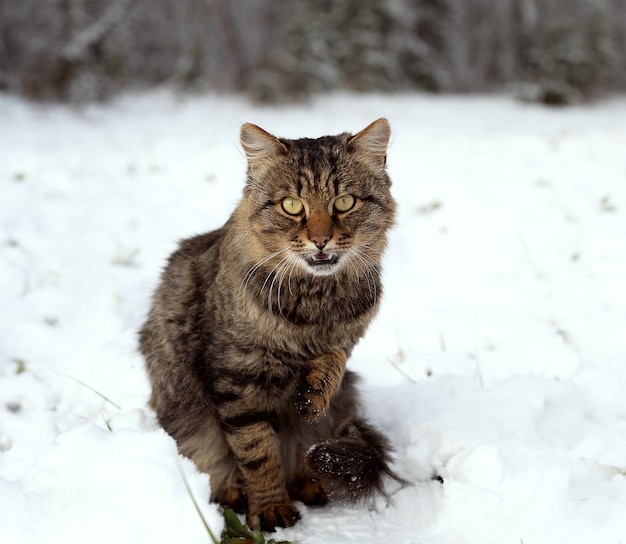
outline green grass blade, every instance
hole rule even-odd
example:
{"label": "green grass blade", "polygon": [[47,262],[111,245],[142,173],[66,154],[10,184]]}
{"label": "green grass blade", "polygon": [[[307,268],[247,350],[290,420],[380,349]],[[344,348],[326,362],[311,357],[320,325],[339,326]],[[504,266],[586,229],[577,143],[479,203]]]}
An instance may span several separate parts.
{"label": "green grass blade", "polygon": [[188,482],[183,472],[182,467],[179,462],[179,470],[181,474],[185,487],[190,498],[213,544],[220,544],[208,524],[192,492]]}
{"label": "green grass blade", "polygon": [[122,410],[121,406],[100,392],[81,380],[63,373],[57,372],[57,374],[68,379],[72,380],[88,389],[119,410]]}

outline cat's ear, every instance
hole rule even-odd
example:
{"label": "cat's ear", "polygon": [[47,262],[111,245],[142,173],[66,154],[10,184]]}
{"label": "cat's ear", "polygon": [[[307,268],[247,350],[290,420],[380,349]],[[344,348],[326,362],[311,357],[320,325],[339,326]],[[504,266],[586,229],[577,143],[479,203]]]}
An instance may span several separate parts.
{"label": "cat's ear", "polygon": [[245,152],[249,166],[253,167],[258,165],[262,165],[265,161],[277,158],[288,153],[287,147],[277,138],[254,124],[246,123],[241,127],[240,138],[241,144]]}
{"label": "cat's ear", "polygon": [[381,118],[371,124],[363,130],[348,140],[347,146],[349,151],[360,154],[375,164],[381,167],[385,166],[387,150],[391,133],[390,125],[386,119]]}

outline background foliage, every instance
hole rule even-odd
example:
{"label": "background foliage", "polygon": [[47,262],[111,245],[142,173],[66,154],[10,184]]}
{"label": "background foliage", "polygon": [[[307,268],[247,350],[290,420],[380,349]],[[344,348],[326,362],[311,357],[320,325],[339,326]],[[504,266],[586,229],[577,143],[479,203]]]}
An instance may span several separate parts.
{"label": "background foliage", "polygon": [[556,104],[598,97],[610,92],[626,90],[626,0],[292,0],[287,3],[275,0],[0,0],[0,89],[42,100],[87,101],[106,98],[118,91],[166,83],[182,89],[248,92],[255,100],[275,102],[301,98],[313,92],[338,89],[376,91],[481,92],[513,88],[522,98]]}

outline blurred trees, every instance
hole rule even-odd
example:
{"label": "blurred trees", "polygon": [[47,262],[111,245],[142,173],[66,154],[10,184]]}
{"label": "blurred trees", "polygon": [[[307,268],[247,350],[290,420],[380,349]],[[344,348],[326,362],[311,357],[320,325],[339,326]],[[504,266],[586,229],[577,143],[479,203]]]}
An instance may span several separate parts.
{"label": "blurred trees", "polygon": [[36,99],[83,101],[106,98],[118,91],[165,83],[184,89],[248,92],[257,101],[277,101],[300,98],[314,92],[336,89],[367,91],[400,91],[416,89],[434,92],[474,92],[513,88],[524,99],[556,104],[597,97],[614,90],[626,90],[626,0],[290,0],[21,0],[0,0],[0,88]]}

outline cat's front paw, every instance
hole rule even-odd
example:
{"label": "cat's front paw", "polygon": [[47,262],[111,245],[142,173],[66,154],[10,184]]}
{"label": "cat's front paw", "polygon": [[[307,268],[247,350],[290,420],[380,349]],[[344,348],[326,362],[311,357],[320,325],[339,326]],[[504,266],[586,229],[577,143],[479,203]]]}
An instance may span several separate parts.
{"label": "cat's front paw", "polygon": [[274,531],[276,527],[292,527],[300,518],[300,514],[297,508],[292,503],[281,503],[259,508],[251,509],[248,513],[246,522],[248,526],[254,530],[259,530],[269,532]]}
{"label": "cat's front paw", "polygon": [[311,372],[300,381],[296,396],[296,408],[303,419],[310,423],[312,423],[319,419],[324,413],[330,402],[330,395],[326,393],[326,379],[318,373]]}
{"label": "cat's front paw", "polygon": [[338,391],[344,374],[347,357],[344,350],[336,349],[323,354],[308,362],[304,370],[297,388],[296,397],[296,407],[301,416],[309,423],[313,423],[323,416],[330,404],[333,396]]}

